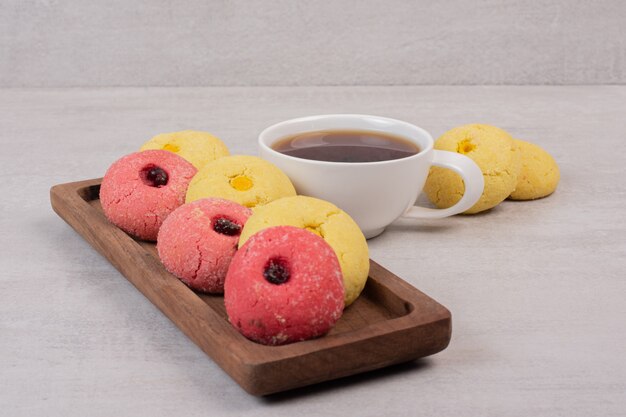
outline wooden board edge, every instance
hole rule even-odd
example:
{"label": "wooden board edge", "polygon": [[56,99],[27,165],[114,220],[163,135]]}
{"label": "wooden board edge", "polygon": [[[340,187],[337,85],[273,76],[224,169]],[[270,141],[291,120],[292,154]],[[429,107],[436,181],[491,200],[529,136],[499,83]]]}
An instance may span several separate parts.
{"label": "wooden board edge", "polygon": [[[368,326],[368,337],[364,340],[359,330],[333,338],[329,336],[328,343],[314,349],[295,349],[290,357],[275,355],[266,356],[264,361],[259,362],[252,352],[242,349],[235,353],[231,350],[218,349],[205,337],[212,332],[211,324],[207,325],[207,316],[216,315],[209,321],[229,325],[197,296],[195,301],[185,300],[182,306],[173,306],[160,296],[157,291],[134,277],[142,271],[155,269],[154,258],[139,244],[131,240],[138,250],[122,254],[133,259],[140,258],[141,263],[131,262],[135,268],[130,268],[122,264],[120,254],[110,254],[108,246],[85,225],[97,213],[81,194],[84,189],[98,185],[101,180],[95,179],[52,186],[50,190],[51,208],[110,262],[196,344],[241,386],[252,395],[266,395],[315,383],[343,377],[434,354],[446,348],[450,342],[451,332],[451,314],[446,308],[414,287],[373,261],[374,271],[384,271],[388,279],[380,285],[386,285],[401,298],[416,302],[426,299],[434,309],[429,322],[416,326],[417,319],[415,309],[407,314],[376,325]],[[312,372],[310,377],[273,385],[268,389],[267,374],[289,363],[300,366],[307,360],[319,360],[334,352],[347,357],[351,355],[350,350],[368,349],[367,344],[378,337],[383,343],[396,335],[400,341],[414,333],[418,334],[434,327],[440,327],[434,345],[427,349],[409,349],[390,359],[385,356],[376,361],[369,361],[358,366],[350,366],[335,372],[330,378],[326,371]],[[191,315],[200,311],[206,314],[203,320],[190,318],[190,322],[186,324],[177,319],[181,314]],[[124,246],[130,238],[118,228],[119,233],[112,231],[115,239],[123,240],[118,246]],[[393,321],[395,331],[391,333],[384,327]],[[188,288],[176,280],[183,291],[188,292]],[[111,227],[105,219],[106,227]],[[103,216],[97,214],[101,221]]]}

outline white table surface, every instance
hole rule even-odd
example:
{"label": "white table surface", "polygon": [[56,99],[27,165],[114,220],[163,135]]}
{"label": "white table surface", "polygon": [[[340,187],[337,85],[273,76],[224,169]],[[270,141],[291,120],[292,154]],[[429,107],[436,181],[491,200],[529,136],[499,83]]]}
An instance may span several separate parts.
{"label": "white table surface", "polygon": [[[347,416],[421,415],[488,416],[624,416],[626,408],[626,86],[534,87],[434,87],[141,88],[0,90],[0,415],[13,416],[209,415],[222,416]],[[402,119],[422,126],[437,136],[453,126],[474,122],[492,123],[511,132],[516,137],[536,142],[551,152],[560,165],[562,178],[556,194],[533,202],[505,202],[485,214],[432,221],[399,222],[370,242],[371,257],[449,308],[453,315],[453,337],[448,349],[424,360],[266,398],[250,397],[59,217],[50,209],[48,191],[54,184],[99,177],[114,160],[133,151],[154,134],[189,128],[211,131],[226,141],[233,153],[256,154],[255,136],[267,125],[296,116],[341,112],[369,113]]]}

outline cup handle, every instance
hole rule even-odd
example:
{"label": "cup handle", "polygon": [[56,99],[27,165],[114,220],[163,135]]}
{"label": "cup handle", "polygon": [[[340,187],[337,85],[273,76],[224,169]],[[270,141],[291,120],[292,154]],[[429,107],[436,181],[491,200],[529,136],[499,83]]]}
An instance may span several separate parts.
{"label": "cup handle", "polygon": [[465,211],[472,207],[479,199],[483,193],[484,185],[484,180],[482,172],[476,163],[468,157],[454,152],[435,150],[432,165],[452,170],[461,175],[465,186],[465,190],[461,199],[454,205],[445,209],[435,209],[417,206],[410,207],[400,218],[425,218],[436,219],[451,216]]}

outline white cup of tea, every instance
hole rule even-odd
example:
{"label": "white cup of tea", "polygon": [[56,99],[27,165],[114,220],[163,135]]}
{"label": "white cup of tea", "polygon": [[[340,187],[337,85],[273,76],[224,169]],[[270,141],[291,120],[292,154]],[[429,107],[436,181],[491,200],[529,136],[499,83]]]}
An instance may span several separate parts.
{"label": "white cup of tea", "polygon": [[[334,114],[297,118],[274,124],[261,132],[258,139],[260,156],[279,167],[292,181],[298,194],[319,198],[333,203],[346,212],[354,219],[368,239],[378,235],[397,218],[441,218],[464,212],[475,204],[483,192],[484,182],[481,170],[470,158],[457,153],[433,149],[434,142],[432,136],[424,129],[403,121],[376,116],[352,114]],[[369,162],[342,162],[308,159],[287,154],[274,149],[277,145],[300,135],[308,135],[312,132],[339,133],[346,135],[350,132],[367,133],[401,139],[416,147],[414,153],[401,158]],[[464,195],[455,205],[444,209],[427,208],[414,205],[425,183],[431,166],[435,166],[450,169],[461,175],[465,185]],[[327,147],[333,144],[323,143]]]}

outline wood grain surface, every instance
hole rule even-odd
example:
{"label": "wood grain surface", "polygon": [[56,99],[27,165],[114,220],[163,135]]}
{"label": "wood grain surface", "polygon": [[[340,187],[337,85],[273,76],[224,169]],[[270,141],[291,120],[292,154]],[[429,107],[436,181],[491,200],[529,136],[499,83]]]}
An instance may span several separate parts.
{"label": "wood grain surface", "polygon": [[52,209],[104,256],[138,289],[208,355],[249,393],[255,395],[265,395],[313,384],[416,359],[439,352],[448,345],[451,335],[451,316],[446,308],[372,261],[366,286],[360,297],[351,305],[328,335],[312,340],[280,346],[265,346],[246,339],[228,323],[222,296],[197,294],[166,270],[160,262],[155,243],[135,240],[106,220],[99,201],[100,178],[58,185],[50,189]]}

